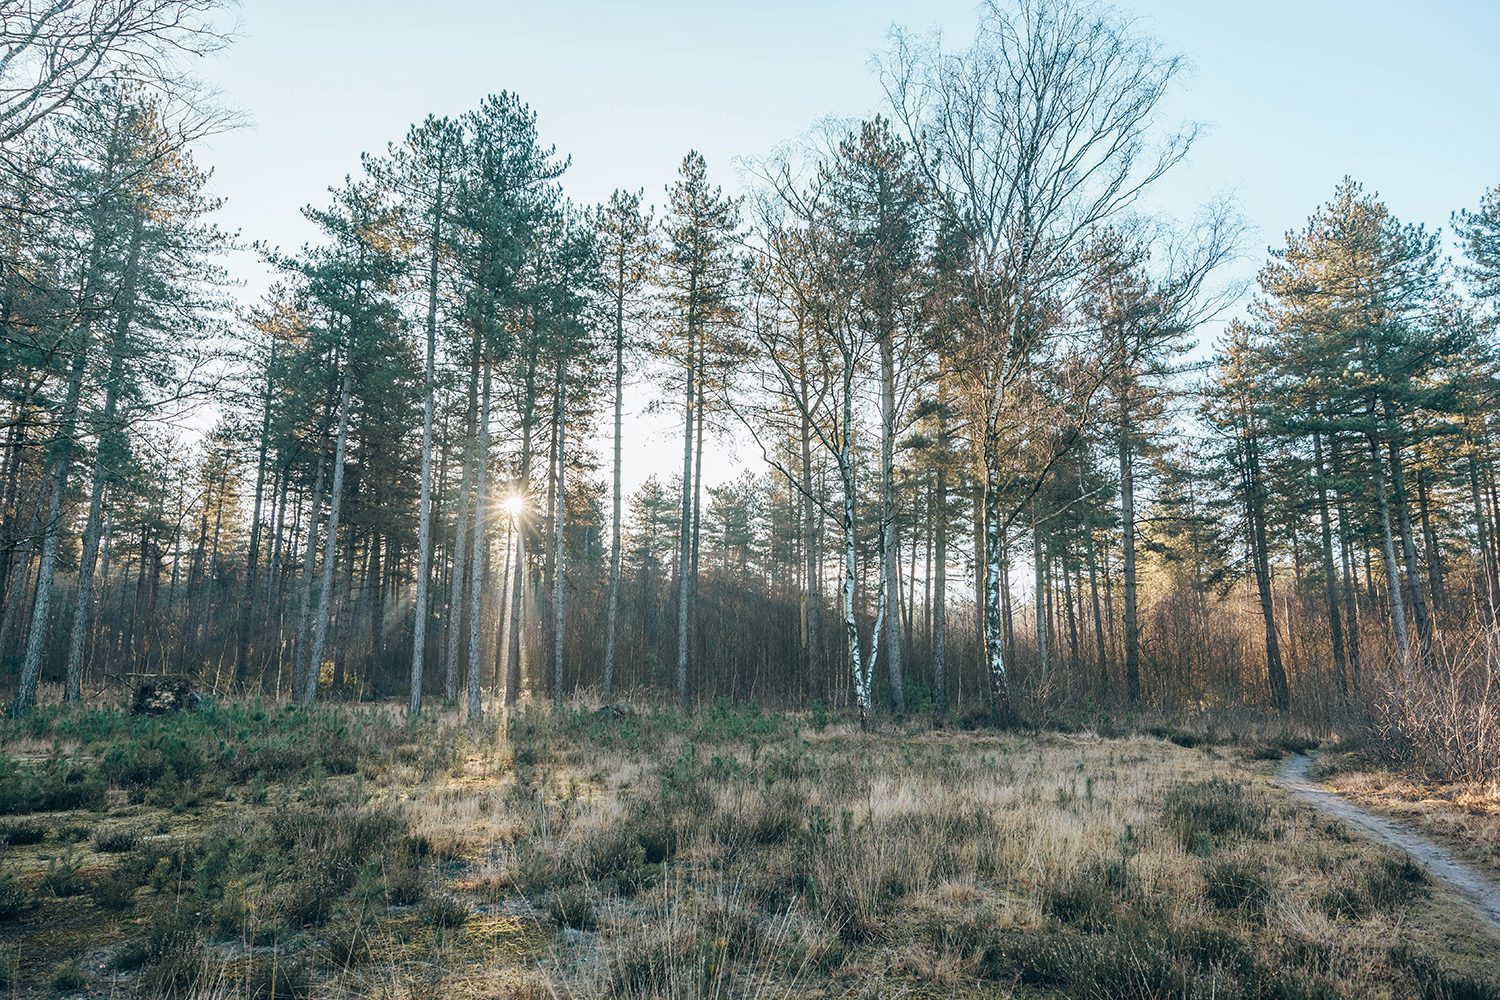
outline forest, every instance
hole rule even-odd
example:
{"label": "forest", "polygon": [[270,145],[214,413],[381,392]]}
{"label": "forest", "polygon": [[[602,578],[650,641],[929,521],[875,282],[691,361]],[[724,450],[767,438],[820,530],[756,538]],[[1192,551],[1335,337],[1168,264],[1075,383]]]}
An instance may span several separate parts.
{"label": "forest", "polygon": [[[1327,200],[1262,249],[1230,197],[1174,219],[1151,207],[1196,146],[1200,126],[1171,116],[1187,63],[1126,12],[1072,0],[990,0],[967,42],[895,30],[872,64],[885,103],[862,120],[831,120],[735,167],[684,147],[677,176],[588,205],[568,197],[569,159],[523,96],[504,89],[393,131],[302,211],[318,238],[294,249],[222,228],[208,145],[243,121],[188,65],[235,42],[223,0],[0,0],[0,687],[7,697],[0,815],[98,814],[59,826],[20,818],[0,833],[21,867],[0,875],[0,982],[16,995],[849,996],[863,976],[952,995],[1495,997],[1500,989],[1440,925],[1428,949],[1380,944],[1410,906],[1461,911],[1413,862],[1328,829],[1279,789],[1269,764],[1325,744],[1313,772],[1400,814],[1398,787],[1448,789],[1414,821],[1490,873],[1499,869],[1500,557],[1500,184],[1453,208],[1446,230],[1403,221],[1355,176],[1327,178]],[[64,940],[107,911],[115,966]],[[275,274],[265,297],[247,302],[232,262],[249,254]],[[676,422],[669,443],[647,437],[626,394]],[[1208,887],[1186,902],[1168,886],[1185,857]],[[671,465],[628,490],[624,471],[666,448]],[[668,945],[655,952],[630,905],[648,905]],[[331,858],[322,882],[296,872],[298,851]],[[728,451],[744,471],[717,483],[703,464]],[[1318,910],[1294,932],[1274,927],[1291,905]],[[523,969],[503,985],[469,978],[477,967]],[[725,873],[736,864],[774,868],[780,883]]]}

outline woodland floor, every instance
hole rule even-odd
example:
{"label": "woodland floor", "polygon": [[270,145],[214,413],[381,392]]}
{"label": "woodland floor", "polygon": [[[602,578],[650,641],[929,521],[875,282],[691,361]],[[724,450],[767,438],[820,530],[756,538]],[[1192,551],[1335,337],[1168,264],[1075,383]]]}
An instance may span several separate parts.
{"label": "woodland floor", "polygon": [[[434,718],[408,728],[395,710],[229,705],[148,720],[105,709],[0,722],[0,984],[10,996],[354,997],[735,996],[968,996],[1158,998],[1500,997],[1499,940],[1458,897],[1405,858],[1301,803],[1275,784],[1276,759],[1298,741],[1214,742],[1179,732],[1129,736],[940,730],[917,724],[866,735],[840,721],[719,707],[696,714],[580,708],[524,711],[505,732]],[[1496,858],[1495,790],[1425,789],[1438,805],[1413,809],[1476,858]],[[1341,770],[1332,782],[1383,808],[1397,810],[1396,777]]]}

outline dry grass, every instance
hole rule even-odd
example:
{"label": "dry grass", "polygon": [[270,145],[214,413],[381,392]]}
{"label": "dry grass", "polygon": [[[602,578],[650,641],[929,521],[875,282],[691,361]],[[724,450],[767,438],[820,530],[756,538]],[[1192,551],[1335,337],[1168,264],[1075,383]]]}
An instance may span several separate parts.
{"label": "dry grass", "polygon": [[248,903],[177,931],[149,915],[176,891],[159,865],[146,886],[123,893],[68,896],[40,891],[63,828],[97,815],[40,814],[42,841],[8,849],[7,869],[32,905],[0,925],[0,949],[25,957],[7,975],[12,993],[48,996],[50,978],[83,974],[91,990],[145,996],[155,973],[114,967],[109,957],[148,939],[189,967],[171,980],[178,996],[569,997],[929,996],[1186,997],[1496,997],[1476,971],[1497,943],[1463,924],[1448,900],[1392,856],[1295,805],[1236,754],[1148,737],[895,731],[870,735],[842,725],[722,709],[698,717],[576,709],[559,714],[528,710],[505,732],[464,730],[452,719],[403,743],[397,735],[356,775],[279,785],[233,803],[206,801],[184,808],[110,799],[109,829],[135,830],[137,841],[81,838],[67,861],[89,882],[161,842],[233,841],[270,846],[289,816],[304,825],[281,839],[312,854],[292,866],[299,878],[355,844],[385,866],[324,875],[336,898],[295,925],[272,912],[302,881],[257,876],[239,849],[198,854],[202,871],[226,856]]}
{"label": "dry grass", "polygon": [[1389,768],[1361,753],[1327,754],[1319,761],[1318,776],[1327,787],[1373,810],[1416,824],[1445,842],[1458,853],[1500,879],[1500,782],[1440,781]]}

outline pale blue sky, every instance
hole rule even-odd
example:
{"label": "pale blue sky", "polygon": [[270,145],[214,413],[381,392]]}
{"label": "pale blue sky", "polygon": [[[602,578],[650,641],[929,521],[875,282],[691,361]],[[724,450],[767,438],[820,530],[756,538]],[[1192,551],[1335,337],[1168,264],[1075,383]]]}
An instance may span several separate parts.
{"label": "pale blue sky", "polygon": [[[968,40],[978,8],[969,0],[838,0],[636,3],[566,0],[549,3],[364,0],[242,0],[240,41],[200,70],[254,124],[214,140],[202,157],[215,171],[215,191],[228,199],[222,221],[245,236],[293,248],[311,235],[297,210],[358,166],[362,150],[379,150],[428,113],[459,114],[491,91],[514,90],[538,112],[541,136],[573,159],[564,187],[580,203],[602,200],[614,187],[643,188],[658,203],[684,152],[697,147],[726,188],[739,188],[733,158],[761,156],[827,116],[854,117],[880,110],[880,89],[870,64],[894,22],[919,31],[939,27],[954,44]],[[1137,0],[1122,5],[1170,50],[1189,56],[1193,68],[1170,110],[1209,127],[1188,163],[1164,183],[1157,200],[1170,212],[1185,216],[1216,191],[1233,193],[1251,227],[1241,271],[1252,274],[1266,247],[1303,221],[1347,172],[1379,191],[1401,218],[1444,227],[1452,210],[1476,204],[1484,188],[1500,183],[1500,0],[1435,0],[1428,2]]]}

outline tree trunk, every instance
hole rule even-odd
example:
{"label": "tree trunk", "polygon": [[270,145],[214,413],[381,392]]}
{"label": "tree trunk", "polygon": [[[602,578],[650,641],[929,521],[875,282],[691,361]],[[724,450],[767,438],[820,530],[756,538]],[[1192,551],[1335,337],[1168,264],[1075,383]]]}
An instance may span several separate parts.
{"label": "tree trunk", "polygon": [[1337,516],[1342,574],[1342,586],[1345,609],[1344,619],[1346,626],[1348,660],[1351,690],[1357,694],[1359,688],[1360,660],[1357,578],[1353,569],[1350,537],[1344,492],[1342,484],[1342,443],[1339,435],[1335,433],[1330,436],[1330,449],[1331,471],[1337,483],[1334,494],[1335,510]]}
{"label": "tree trunk", "polygon": [[1419,466],[1417,470],[1417,480],[1419,519],[1424,541],[1424,549],[1427,565],[1433,617],[1440,615],[1445,604],[1444,591],[1444,569],[1440,543],[1431,518],[1428,479],[1425,469]]}
{"label": "tree trunk", "polygon": [[947,467],[948,450],[945,387],[940,383],[939,389],[938,426],[938,444],[939,448],[936,484],[934,539],[934,576],[932,618],[932,634],[935,708],[940,715],[948,712],[946,648],[946,577],[949,521]]}
{"label": "tree trunk", "polygon": [[91,478],[90,500],[76,585],[74,613],[66,662],[64,701],[74,705],[80,701],[84,640],[91,624],[94,594],[93,577],[99,546],[102,521],[102,503],[108,471],[107,463],[109,446],[112,439],[124,369],[127,336],[134,317],[139,261],[143,232],[143,220],[137,215],[133,221],[129,250],[121,281],[115,326],[112,338],[103,412],[96,428],[96,446]]}
{"label": "tree trunk", "polygon": [[625,256],[622,248],[618,263],[615,288],[614,387],[614,429],[609,591],[606,622],[605,653],[602,682],[603,697],[612,697],[614,684],[617,624],[621,567],[622,523],[622,425],[624,336]]}
{"label": "tree trunk", "polygon": [[339,417],[335,445],[335,454],[330,497],[329,517],[325,540],[324,558],[316,620],[300,701],[304,704],[312,704],[316,699],[331,610],[333,577],[342,494],[352,377],[352,359],[346,356],[339,400]]}
{"label": "tree trunk", "polygon": [[1467,463],[1471,502],[1479,547],[1484,569],[1482,585],[1486,591],[1482,602],[1487,611],[1488,617],[1492,620],[1496,617],[1497,599],[1500,599],[1500,573],[1497,569],[1495,551],[1491,539],[1480,491],[1477,457],[1472,455]]}
{"label": "tree trunk", "polygon": [[688,671],[691,586],[689,578],[692,570],[692,526],[693,504],[692,487],[695,392],[694,379],[696,364],[695,344],[690,329],[685,376],[685,398],[681,500],[679,524],[678,581],[676,692],[679,703],[686,707],[688,696]]}
{"label": "tree trunk", "polygon": [[1044,576],[1046,562],[1040,523],[1033,524],[1034,605],[1037,651],[1040,678],[1045,681],[1049,672],[1049,619],[1047,605],[1047,587]]}
{"label": "tree trunk", "polygon": [[1385,566],[1395,643],[1399,657],[1404,660],[1410,656],[1410,645],[1405,612],[1405,603],[1402,591],[1391,523],[1389,495],[1376,437],[1372,432],[1369,437],[1373,477],[1376,483],[1378,508],[1383,558]]}
{"label": "tree trunk", "polygon": [[[262,418],[259,437],[250,538],[246,558],[246,571],[238,617],[238,637],[235,661],[235,679],[237,684],[243,684],[248,666],[251,625],[254,614],[254,597],[260,560],[264,482],[269,448],[271,410],[273,399],[277,341],[273,340],[267,365],[264,395],[261,400]],[[276,487],[272,484],[273,506]],[[260,617],[263,623],[266,616],[263,612]]]}
{"label": "tree trunk", "polygon": [[983,511],[984,569],[983,601],[981,605],[983,625],[983,649],[994,710],[1003,721],[1009,721],[1011,716],[1010,696],[1004,650],[1001,616],[1001,572],[1002,548],[1000,541],[1002,518],[1000,503],[1000,474],[995,465],[998,449],[992,446],[986,449],[985,476],[982,506]]}
{"label": "tree trunk", "polygon": [[1123,638],[1124,642],[1126,695],[1131,704],[1139,703],[1141,692],[1139,669],[1139,636],[1136,567],[1136,520],[1134,500],[1133,460],[1130,422],[1126,416],[1121,422],[1119,444],[1119,459],[1123,564],[1122,573],[1124,594]]}
{"label": "tree trunk", "polygon": [[293,698],[300,698],[306,685],[307,643],[311,627],[311,602],[312,582],[320,540],[319,532],[327,463],[326,429],[324,439],[320,442],[318,462],[311,505],[309,510],[307,536],[304,551],[297,630],[294,643]]}
{"label": "tree trunk", "polygon": [[[853,413],[851,376],[846,372],[843,391],[842,432],[838,459],[843,495],[843,512],[842,527],[844,555],[843,611],[848,656],[852,669],[857,707],[861,728],[868,731],[871,724],[871,679],[873,675],[875,652],[873,648],[870,665],[866,666],[861,655],[857,617],[856,506],[856,487],[852,448]],[[872,647],[879,643],[879,627],[872,633]]]}
{"label": "tree trunk", "polygon": [[90,322],[86,315],[78,330],[78,340],[71,363],[65,398],[59,421],[59,433],[52,443],[53,456],[49,473],[50,484],[45,520],[42,525],[42,545],[33,600],[31,619],[13,714],[25,715],[34,703],[45,649],[47,644],[51,594],[53,589],[57,553],[62,529],[62,508],[72,456],[81,390],[86,368],[90,337]]}
{"label": "tree trunk", "polygon": [[553,592],[554,634],[553,696],[554,706],[561,707],[563,696],[565,649],[565,518],[566,496],[566,419],[567,396],[566,363],[558,363],[558,415],[557,460],[558,502],[555,524],[555,572]]}
{"label": "tree trunk", "polygon": [[814,499],[811,450],[812,430],[809,415],[811,400],[805,369],[806,359],[804,351],[801,361],[804,367],[800,387],[801,394],[799,439],[801,456],[801,523],[803,567],[803,590],[801,602],[801,638],[804,657],[804,683],[810,684],[819,695],[826,698],[825,681],[821,667],[820,590],[820,576],[817,557],[817,512]]}
{"label": "tree trunk", "polygon": [[469,543],[472,508],[471,497],[475,457],[475,438],[477,434],[480,350],[477,330],[471,342],[472,357],[468,393],[463,471],[461,476],[459,498],[459,518],[457,523],[453,572],[450,580],[444,679],[445,700],[451,704],[457,697],[458,663],[463,636],[463,628],[467,609],[466,586],[469,576]]}
{"label": "tree trunk", "polygon": [[445,143],[440,149],[429,247],[423,411],[423,426],[419,502],[418,549],[412,659],[410,669],[409,715],[415,718],[421,711],[429,613],[429,583],[432,543],[432,510],[433,418],[434,414],[436,335],[442,221],[444,209],[444,161],[447,147]]}
{"label": "tree trunk", "polygon": [[1314,455],[1314,469],[1317,480],[1321,545],[1324,569],[1324,576],[1335,676],[1335,685],[1341,701],[1348,697],[1348,682],[1344,643],[1332,542],[1332,532],[1321,433],[1316,431],[1313,435]]}
{"label": "tree trunk", "polygon": [[[897,535],[895,521],[894,486],[894,442],[896,431],[894,353],[891,331],[888,326],[880,341],[881,385],[881,532],[879,546],[880,571],[888,602],[898,607],[900,594],[897,564]],[[905,691],[901,635],[899,614],[886,615],[884,640],[887,648],[888,671],[893,707],[898,715],[905,712]]]}
{"label": "tree trunk", "polygon": [[479,413],[479,431],[475,462],[475,486],[472,523],[472,540],[469,553],[470,573],[469,587],[466,719],[472,723],[482,718],[481,687],[481,637],[482,601],[487,544],[485,536],[486,512],[488,506],[487,481],[492,369],[487,357],[484,362],[482,400]]}
{"label": "tree trunk", "polygon": [[[518,703],[522,671],[521,664],[522,649],[521,634],[524,625],[522,593],[526,576],[526,518],[527,508],[523,506],[515,521],[516,537],[516,551],[509,589],[508,634],[505,652],[506,667],[505,702],[507,708],[514,708]],[[523,498],[529,496],[532,447],[532,419],[525,415],[522,422],[522,442],[518,493]]]}
{"label": "tree trunk", "polygon": [[1431,624],[1413,534],[1402,457],[1389,418],[1387,449],[1391,472],[1391,502],[1395,507],[1403,557],[1411,599],[1411,611],[1417,627],[1419,643],[1424,661],[1430,656],[1432,639]]}
{"label": "tree trunk", "polygon": [[1106,647],[1103,616],[1101,610],[1093,525],[1086,525],[1084,533],[1085,543],[1085,556],[1088,568],[1090,597],[1097,658],[1097,697],[1101,702],[1109,695],[1108,657]]}
{"label": "tree trunk", "polygon": [[1253,550],[1252,555],[1256,573],[1258,593],[1266,632],[1267,674],[1273,702],[1279,712],[1286,713],[1290,708],[1290,695],[1285,672],[1281,658],[1275,622],[1263,496],[1263,484],[1259,465],[1258,442],[1253,431],[1247,431],[1246,450],[1246,482]]}

